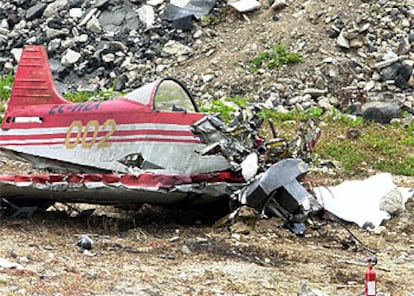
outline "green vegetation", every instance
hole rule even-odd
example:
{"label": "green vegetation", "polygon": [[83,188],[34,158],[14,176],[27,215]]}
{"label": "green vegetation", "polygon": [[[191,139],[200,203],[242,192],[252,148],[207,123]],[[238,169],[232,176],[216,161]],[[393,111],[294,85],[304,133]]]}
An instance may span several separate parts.
{"label": "green vegetation", "polygon": [[113,90],[109,90],[107,91],[101,91],[96,93],[86,92],[72,92],[66,93],[63,95],[65,99],[69,100],[69,101],[78,103],[83,102],[94,99],[105,100],[111,99],[116,94]]}
{"label": "green vegetation", "polygon": [[6,100],[10,97],[14,79],[14,74],[15,73],[11,72],[9,74],[0,79],[0,99],[1,101]]}
{"label": "green vegetation", "polygon": [[211,113],[220,113],[222,118],[224,122],[229,122],[234,118],[234,114],[238,109],[238,107],[245,107],[247,102],[248,102],[248,98],[246,98],[235,96],[237,97],[227,98],[223,99],[225,100],[213,100],[209,106],[201,106],[200,108],[200,112]]}
{"label": "green vegetation", "polygon": [[261,113],[261,116],[265,119],[269,119],[271,118],[275,120],[276,119],[281,122],[285,121],[294,120],[304,120],[312,118],[318,118],[323,114],[323,110],[320,108],[312,108],[302,113],[298,113],[297,111],[281,112],[276,112],[273,110],[268,109],[264,109]]}
{"label": "green vegetation", "polygon": [[303,61],[301,55],[298,53],[292,53],[287,51],[286,46],[281,44],[277,44],[266,51],[260,53],[250,61],[250,71],[254,73],[258,71],[261,68],[276,68],[282,66],[280,65],[295,63],[300,63]]}
{"label": "green vegetation", "polygon": [[226,17],[228,13],[228,7],[224,7],[213,13],[210,13],[201,17],[200,21],[202,26],[214,26],[223,22],[226,20]]}

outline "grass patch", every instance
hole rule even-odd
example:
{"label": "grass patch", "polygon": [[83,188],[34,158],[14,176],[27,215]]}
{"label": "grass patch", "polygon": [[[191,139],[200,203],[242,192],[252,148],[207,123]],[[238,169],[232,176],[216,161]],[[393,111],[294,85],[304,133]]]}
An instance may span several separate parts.
{"label": "grass patch", "polygon": [[251,60],[250,65],[250,71],[255,73],[261,68],[267,68],[271,69],[273,68],[277,68],[285,64],[300,63],[304,60],[299,53],[292,52],[288,52],[285,45],[281,44],[277,44],[266,51],[261,52],[255,57]]}
{"label": "grass patch", "polygon": [[79,103],[97,99],[102,100],[107,100],[113,98],[117,93],[112,90],[107,90],[109,91],[103,91],[95,93],[87,92],[69,92],[64,94],[63,97],[68,100],[75,103]]}
{"label": "grass patch", "polygon": [[6,100],[10,97],[13,84],[14,80],[14,74],[15,73],[11,72],[9,74],[0,79],[0,100],[2,101]]}
{"label": "grass patch", "polygon": [[248,103],[248,98],[245,98],[237,96],[236,97],[232,97],[221,100],[216,100],[212,101],[209,105],[203,106],[200,107],[200,112],[209,113],[220,113],[221,117],[224,122],[228,123],[234,118],[234,114],[238,109],[240,107],[246,107],[247,101]]}
{"label": "grass patch", "polygon": [[352,176],[363,169],[373,169],[378,171],[389,172],[394,174],[411,176],[414,175],[414,134],[412,128],[406,128],[401,125],[382,125],[377,123],[369,122],[361,123],[358,127],[361,132],[361,136],[355,139],[349,139],[345,137],[347,130],[351,127],[338,118],[326,118],[324,121],[326,127],[322,128],[322,135],[315,151],[319,158],[336,160],[340,162],[343,168],[343,173],[348,176]]}
{"label": "grass patch", "polygon": [[229,10],[227,6],[222,8],[217,11],[215,11],[206,15],[201,16],[201,19],[200,19],[202,27],[203,26],[214,26],[224,22],[229,12]]}

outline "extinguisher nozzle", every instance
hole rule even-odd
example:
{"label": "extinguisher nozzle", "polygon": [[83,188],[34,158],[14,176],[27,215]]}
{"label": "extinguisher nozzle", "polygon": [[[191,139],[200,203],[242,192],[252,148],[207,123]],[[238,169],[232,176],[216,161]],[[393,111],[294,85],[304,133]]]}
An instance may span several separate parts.
{"label": "extinguisher nozzle", "polygon": [[376,265],[378,261],[377,262],[377,258],[374,254],[374,256],[372,256],[368,258],[368,262],[370,262],[373,264],[371,265]]}

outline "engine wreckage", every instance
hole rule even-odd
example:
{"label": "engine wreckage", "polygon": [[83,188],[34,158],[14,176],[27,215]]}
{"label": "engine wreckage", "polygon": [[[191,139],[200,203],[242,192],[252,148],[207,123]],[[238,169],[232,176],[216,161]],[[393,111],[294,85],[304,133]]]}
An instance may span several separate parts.
{"label": "engine wreckage", "polygon": [[258,116],[260,108],[256,105],[241,109],[233,122],[227,126],[218,115],[208,115],[198,112],[198,106],[182,84],[171,78],[158,80],[113,100],[105,101],[94,100],[83,103],[71,103],[62,98],[55,88],[45,49],[41,46],[25,46],[19,65],[7,110],[0,132],[0,151],[9,157],[31,162],[35,168],[50,170],[50,174],[0,175],[0,193],[3,205],[16,207],[29,206],[47,207],[55,202],[86,203],[114,205],[128,208],[145,203],[169,205],[196,205],[228,200],[237,206],[246,205],[253,208],[263,216],[277,215],[286,219],[287,226],[297,234],[303,234],[305,227],[302,223],[309,213],[321,208],[312,195],[298,181],[309,170],[303,159],[309,159],[321,132],[313,120],[304,123],[295,140],[290,142],[276,136],[273,128],[273,139],[266,140],[258,134],[264,121]]}

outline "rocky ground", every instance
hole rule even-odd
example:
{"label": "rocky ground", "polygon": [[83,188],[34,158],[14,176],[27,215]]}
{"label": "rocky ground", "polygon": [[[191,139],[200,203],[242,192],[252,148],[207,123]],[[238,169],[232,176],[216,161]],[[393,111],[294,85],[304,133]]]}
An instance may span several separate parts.
{"label": "rocky ground", "polygon": [[[345,108],[351,103],[380,100],[400,101],[412,108],[414,103],[412,69],[414,62],[413,41],[414,1],[301,1],[262,1],[260,8],[248,13],[241,13],[227,5],[226,1],[218,1],[213,9],[213,16],[193,21],[180,30],[163,18],[170,1],[78,1],[74,0],[42,1],[0,1],[0,67],[4,75],[16,66],[21,47],[28,42],[47,46],[55,78],[61,90],[99,90],[113,87],[117,90],[128,90],[159,77],[174,76],[185,82],[198,101],[240,95],[262,102],[270,100],[276,105],[291,108],[307,109],[312,106]],[[146,206],[136,213],[124,212],[108,207],[99,207],[90,218],[79,217],[74,209],[59,205],[26,220],[1,218],[0,267],[0,295],[364,295],[363,281],[367,257],[375,251],[379,261],[377,268],[379,292],[383,295],[414,295],[414,249],[413,238],[414,204],[412,198],[407,204],[405,212],[386,222],[381,233],[369,233],[352,225],[345,225],[361,242],[357,244],[345,228],[335,221],[309,228],[305,237],[296,237],[281,226],[280,219],[259,220],[247,233],[244,224],[229,228],[212,228],[213,223],[219,218],[198,212],[186,212]],[[257,74],[249,71],[249,60],[275,43],[285,44],[290,51],[302,53],[303,63],[274,69],[260,69]],[[95,241],[93,250],[80,252],[76,246],[77,236],[86,234]],[[2,173],[31,171],[28,166],[3,160]],[[413,177],[395,178],[396,184],[414,187]]]}

